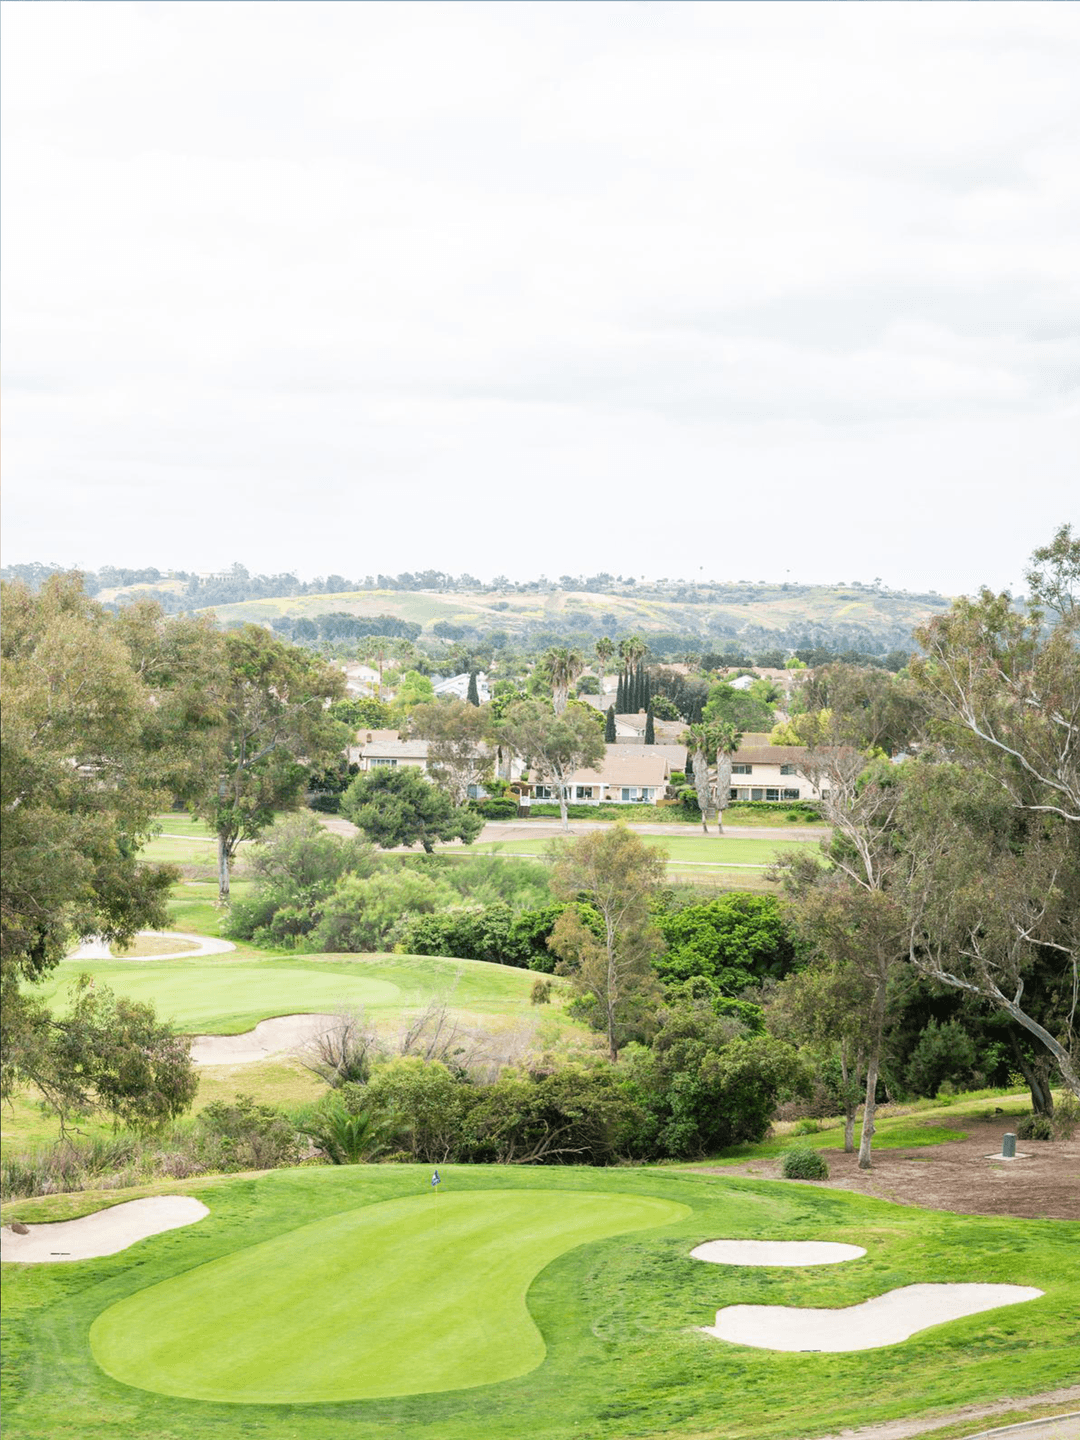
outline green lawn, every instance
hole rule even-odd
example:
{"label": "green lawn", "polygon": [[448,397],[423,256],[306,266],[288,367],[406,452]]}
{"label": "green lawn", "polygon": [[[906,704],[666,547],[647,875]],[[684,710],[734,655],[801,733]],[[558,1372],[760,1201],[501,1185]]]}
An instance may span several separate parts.
{"label": "green lawn", "polygon": [[[523,1190],[459,1191],[443,1195],[421,1194],[367,1205],[301,1227],[142,1290],[106,1310],[90,1329],[91,1350],[104,1371],[129,1385],[187,1399],[273,1403],[352,1400],[456,1390],[507,1380],[535,1369],[544,1360],[545,1344],[526,1307],[526,1291],[539,1272],[558,1256],[582,1243],[677,1220],[689,1213],[687,1206],[647,1197]],[[353,1343],[327,1344],[328,1331]]]}
{"label": "green lawn", "polygon": [[[1038,1392],[1074,1382],[1080,1342],[1080,1225],[926,1212],[836,1190],[648,1169],[445,1167],[440,1194],[430,1191],[430,1167],[384,1166],[305,1168],[169,1185],[170,1192],[198,1195],[211,1209],[209,1218],[99,1261],[4,1269],[6,1440],[142,1440],[147,1434],[180,1440],[257,1435],[266,1440],[511,1440],[621,1439],[662,1433],[676,1440],[786,1440]],[[907,1284],[959,1281],[1035,1285],[1043,1298],[935,1327],[872,1354],[788,1354],[724,1344],[700,1333],[724,1304],[847,1306]],[[843,1265],[787,1269],[721,1267],[693,1261],[689,1250],[706,1239],[743,1238],[837,1240],[866,1246],[866,1257]],[[4,1221],[79,1213],[106,1199],[84,1195],[7,1205]]]}
{"label": "green lawn", "polygon": [[[673,865],[767,868],[782,853],[799,848],[804,842],[764,839],[747,839],[724,836],[696,837],[687,836],[643,835],[642,840],[665,852]],[[471,847],[474,851],[512,855],[545,855],[550,847],[563,844],[574,836],[559,835],[501,842],[482,842]]]}
{"label": "green lawn", "polygon": [[396,1019],[437,997],[457,1011],[501,1017],[528,1013],[535,973],[480,961],[380,954],[277,957],[227,954],[190,960],[65,960],[37,990],[43,998],[62,1009],[68,988],[75,976],[86,971],[121,995],[153,1003],[159,1015],[186,1033],[230,1034],[245,1031],[263,1019],[285,1014],[331,1012],[340,1007],[361,1007],[375,1019]]}

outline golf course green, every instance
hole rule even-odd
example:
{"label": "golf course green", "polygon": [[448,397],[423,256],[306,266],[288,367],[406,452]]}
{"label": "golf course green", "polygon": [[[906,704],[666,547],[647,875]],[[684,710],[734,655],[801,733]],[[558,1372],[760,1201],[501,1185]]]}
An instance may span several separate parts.
{"label": "golf course green", "polygon": [[[249,1435],[265,1440],[623,1440],[662,1434],[683,1439],[788,1440],[1041,1392],[1075,1383],[1080,1324],[1076,1223],[928,1212],[839,1190],[657,1168],[439,1166],[443,1184],[433,1195],[429,1165],[378,1164],[308,1167],[157,1183],[139,1190],[47,1197],[5,1206],[4,1221],[66,1219],[147,1192],[195,1195],[210,1209],[205,1219],[93,1261],[3,1265],[5,1440],[228,1440]],[[1039,1300],[940,1324],[870,1353],[785,1353],[724,1343],[702,1332],[726,1305],[767,1305],[843,1309],[907,1285],[965,1281],[1037,1287]],[[868,1253],[850,1264],[779,1268],[702,1264],[691,1252],[706,1241],[728,1238],[831,1241],[861,1245]]]}
{"label": "golf course green", "polygon": [[61,964],[41,988],[41,994],[56,1010],[64,1009],[70,984],[84,971],[122,996],[154,1004],[157,1013],[184,1033],[231,1034],[245,1031],[264,1019],[287,1014],[332,1012],[343,1007],[361,1008],[375,1018],[413,1009],[436,997],[455,1008],[483,1014],[506,1015],[527,1010],[535,973],[479,961],[373,954],[318,957],[223,956],[170,960],[68,959]]}
{"label": "golf course green", "polygon": [[130,1385],[188,1399],[259,1403],[328,1402],[462,1389],[506,1380],[534,1369],[544,1359],[545,1343],[525,1305],[526,1290],[542,1268],[563,1252],[588,1241],[668,1223],[690,1213],[686,1205],[649,1197],[578,1193],[566,1196],[540,1191],[474,1191],[441,1196],[433,1193],[366,1206],[295,1230],[141,1291],[104,1312],[91,1328],[90,1347],[104,1371]]}

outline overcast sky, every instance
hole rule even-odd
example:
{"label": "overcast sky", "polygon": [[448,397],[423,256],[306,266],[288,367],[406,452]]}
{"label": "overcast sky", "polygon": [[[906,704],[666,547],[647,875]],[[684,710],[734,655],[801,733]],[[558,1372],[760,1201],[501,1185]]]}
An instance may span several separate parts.
{"label": "overcast sky", "polygon": [[579,573],[793,580],[869,580],[948,592],[1019,584],[1026,556],[1064,520],[1079,521],[1080,10],[1075,4],[563,3],[45,3],[3,6],[3,352],[5,395],[4,560],[218,569],[238,559],[252,569],[355,575],[432,567],[487,576]]}

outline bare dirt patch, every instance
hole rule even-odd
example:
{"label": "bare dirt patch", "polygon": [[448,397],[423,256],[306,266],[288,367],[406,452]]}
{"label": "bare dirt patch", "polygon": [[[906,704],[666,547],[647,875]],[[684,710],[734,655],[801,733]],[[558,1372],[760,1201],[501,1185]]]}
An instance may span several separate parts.
{"label": "bare dirt patch", "polygon": [[[943,1118],[933,1123],[963,1131],[967,1138],[931,1146],[874,1150],[871,1171],[858,1169],[857,1156],[830,1147],[820,1151],[830,1167],[830,1180],[817,1183],[858,1192],[902,1204],[961,1213],[1080,1220],[1080,1140],[1024,1143],[1026,1158],[1007,1161],[1000,1158],[1002,1135],[1014,1128],[1016,1122],[1005,1116],[988,1120],[960,1117]],[[696,1167],[708,1173],[780,1179],[780,1157],[771,1157],[736,1166]]]}

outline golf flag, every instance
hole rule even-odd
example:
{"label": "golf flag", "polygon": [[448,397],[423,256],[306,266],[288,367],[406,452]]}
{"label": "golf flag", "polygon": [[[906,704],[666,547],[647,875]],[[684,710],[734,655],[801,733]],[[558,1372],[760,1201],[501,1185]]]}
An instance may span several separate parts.
{"label": "golf flag", "polygon": [[441,1178],[437,1170],[435,1170],[431,1179],[431,1184],[433,1188],[438,1186],[441,1182]]}

